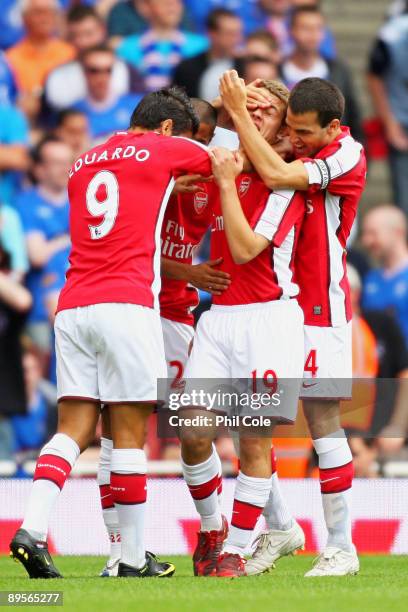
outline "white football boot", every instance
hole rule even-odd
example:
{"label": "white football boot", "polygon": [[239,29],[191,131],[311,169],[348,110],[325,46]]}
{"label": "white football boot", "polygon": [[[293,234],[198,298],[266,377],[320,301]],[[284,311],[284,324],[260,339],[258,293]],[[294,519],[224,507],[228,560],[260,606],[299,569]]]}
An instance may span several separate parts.
{"label": "white football boot", "polygon": [[336,547],[327,547],[317,558],[312,569],[305,574],[305,577],[314,577],[337,576],[354,575],[358,573],[360,568],[359,560],[354,546],[352,552],[348,552]]}
{"label": "white football boot", "polygon": [[293,525],[290,529],[285,531],[279,530],[270,530],[263,532],[256,538],[255,543],[256,547],[252,556],[247,562],[245,566],[246,575],[252,575],[261,574],[275,568],[274,563],[280,558],[287,555],[293,554],[300,549],[304,549],[305,541],[304,531],[295,520]]}
{"label": "white football boot", "polygon": [[99,575],[101,577],[117,577],[120,558],[116,558],[118,559],[109,559],[106,564],[104,568]]}

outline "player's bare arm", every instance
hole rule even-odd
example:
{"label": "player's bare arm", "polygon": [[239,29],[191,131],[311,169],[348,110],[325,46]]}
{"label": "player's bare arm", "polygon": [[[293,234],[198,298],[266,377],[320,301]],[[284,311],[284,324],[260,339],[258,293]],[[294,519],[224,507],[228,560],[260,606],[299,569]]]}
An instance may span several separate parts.
{"label": "player's bare arm", "polygon": [[204,176],[197,174],[189,174],[180,176],[176,179],[172,194],[173,195],[178,195],[184,193],[196,193],[201,189],[198,183],[205,183],[213,181],[213,176]]}
{"label": "player's bare arm", "polygon": [[253,259],[269,245],[269,241],[265,237],[255,233],[251,228],[242,210],[235,183],[235,179],[242,171],[243,164],[241,156],[237,152],[233,153],[221,148],[215,148],[210,153],[212,161],[214,177],[219,187],[224,221],[224,225],[230,251],[235,263],[240,264],[247,263]]}
{"label": "player's bare arm", "polygon": [[248,93],[243,80],[239,78],[237,72],[233,70],[225,72],[220,81],[220,91],[224,107],[232,119],[239,136],[241,144],[252,162],[256,170],[266,184],[270,189],[279,188],[289,188],[299,190],[307,190],[309,186],[308,175],[303,163],[298,160],[288,163],[284,161],[259,132],[253,122],[247,107],[248,99]]}
{"label": "player's bare arm", "polygon": [[161,271],[162,275],[173,280],[181,280],[189,283],[198,289],[206,291],[214,295],[220,295],[227,289],[231,282],[229,274],[215,268],[222,264],[222,258],[192,265],[175,261],[164,257],[161,257]]}

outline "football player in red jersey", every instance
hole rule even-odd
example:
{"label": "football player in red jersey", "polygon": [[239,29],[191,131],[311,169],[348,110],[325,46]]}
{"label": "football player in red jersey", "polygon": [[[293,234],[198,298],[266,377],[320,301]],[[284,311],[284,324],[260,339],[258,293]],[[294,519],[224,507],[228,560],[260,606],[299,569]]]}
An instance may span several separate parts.
{"label": "football player in red jersey", "polygon": [[[194,319],[192,311],[198,304],[197,287],[217,295],[227,288],[230,282],[228,274],[216,268],[222,261],[221,259],[193,265],[193,255],[205,233],[210,227],[213,215],[211,194],[216,188],[213,182],[209,183],[201,175],[191,174],[178,177],[164,216],[161,234],[161,269],[162,281],[159,299],[167,373],[170,390],[174,392],[182,386],[184,369],[194,332]],[[116,576],[120,560],[121,542],[118,514],[110,494],[110,467],[113,442],[111,438],[109,412],[109,405],[102,411],[101,453],[97,479],[100,491],[103,516],[110,543],[110,557],[101,573],[103,577]],[[204,100],[194,98],[190,100],[201,122],[193,139],[205,145],[209,144],[216,128],[217,114],[214,108]],[[184,136],[193,136],[190,129]]]}
{"label": "football player in red jersey", "polygon": [[190,172],[206,176],[211,175],[211,164],[206,147],[185,138],[169,138],[173,133],[194,132],[198,129],[198,118],[184,92],[173,88],[149,94],[143,98],[132,115],[129,130],[114,135],[107,141],[78,158],[71,169],[68,187],[70,203],[70,221],[72,248],[66,283],[60,295],[55,323],[59,420],[57,432],[43,448],[37,461],[31,493],[22,527],[16,533],[10,545],[12,555],[24,565],[30,577],[56,578],[60,576],[49,554],[46,542],[49,520],[55,501],[79,455],[93,440],[101,403],[111,405],[110,421],[113,443],[109,494],[118,512],[121,540],[121,560],[117,575],[130,577],[167,576],[174,574],[173,564],[158,562],[152,554],[146,553],[144,543],[144,517],[146,502],[146,458],[143,450],[147,418],[157,401],[157,379],[167,377],[159,312],[160,266],[160,233],[165,209],[177,175]]}
{"label": "football player in red jersey", "polygon": [[[231,525],[228,536],[225,521],[217,504],[218,471],[217,456],[210,437],[203,436],[202,432],[187,430],[182,433],[183,472],[201,521],[198,544],[193,557],[195,575],[246,576],[243,555],[252,535],[253,529],[269,497],[272,485],[271,446],[270,438],[273,425],[278,421],[290,422],[294,419],[303,361],[303,316],[295,298],[299,290],[293,279],[293,259],[299,231],[305,210],[304,196],[291,190],[272,193],[255,172],[243,172],[239,160],[224,150],[215,149],[213,167],[219,190],[214,205],[211,245],[211,259],[223,258],[222,268],[231,275],[231,285],[220,295],[214,296],[211,310],[203,314],[198,324],[191,353],[185,371],[187,396],[201,387],[198,379],[209,379],[210,387],[237,379],[262,379],[272,374],[274,379],[295,378],[289,398],[269,414],[271,427],[264,437],[243,437],[240,441],[241,469],[237,480]],[[274,100],[273,108],[253,110],[252,118],[259,129],[268,128],[271,143],[275,141],[286,112],[287,89],[278,83],[265,81],[262,86]],[[230,231],[235,235],[237,221],[239,229],[237,240],[231,238]]]}
{"label": "football player in red jersey", "polygon": [[[286,123],[296,158],[291,164],[283,161],[254,127],[247,109],[247,90],[235,71],[227,71],[221,79],[221,92],[223,103],[234,123],[246,153],[261,177],[270,188],[292,188],[304,191],[306,195],[307,212],[300,236],[295,261],[296,279],[300,287],[299,301],[304,313],[305,360],[303,391],[303,408],[319,460],[321,493],[328,538],[325,549],[306,577],[356,574],[359,569],[359,561],[352,541],[350,501],[353,472],[352,454],[340,422],[339,400],[351,394],[351,313],[349,289],[346,271],[346,244],[366,181],[366,164],[363,146],[351,137],[349,129],[340,124],[344,108],[344,97],[334,84],[319,78],[304,79],[295,86],[290,95]],[[264,559],[265,570],[268,564],[267,554],[258,549],[254,555]]]}

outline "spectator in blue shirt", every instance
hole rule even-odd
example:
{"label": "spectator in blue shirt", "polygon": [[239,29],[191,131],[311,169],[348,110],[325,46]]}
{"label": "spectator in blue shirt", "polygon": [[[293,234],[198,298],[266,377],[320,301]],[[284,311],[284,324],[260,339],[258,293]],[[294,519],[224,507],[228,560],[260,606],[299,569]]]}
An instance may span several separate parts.
{"label": "spectator in blue shirt", "polygon": [[132,93],[120,95],[114,94],[111,87],[111,81],[115,60],[114,53],[109,47],[102,45],[86,50],[83,54],[81,60],[87,86],[87,97],[75,104],[74,108],[85,114],[88,119],[90,132],[93,139],[102,137],[116,131],[127,129],[131,115],[141,98],[141,94]]}
{"label": "spectator in blue shirt", "polygon": [[118,55],[129,63],[137,67],[144,77],[146,88],[151,91],[170,85],[175,67],[183,60],[206,51],[208,47],[208,39],[204,36],[181,30],[180,25],[183,12],[183,5],[181,0],[145,0],[144,13],[150,27],[143,35],[132,35],[125,38],[119,46],[117,50]]}
{"label": "spectator in blue shirt", "polygon": [[41,280],[44,267],[55,253],[69,246],[70,242],[69,233],[69,209],[67,191],[68,172],[73,160],[72,151],[67,144],[54,137],[47,137],[39,144],[34,155],[34,174],[37,181],[36,186],[22,193],[18,200],[18,207],[23,223],[31,269],[27,278],[27,285],[33,295],[33,307],[29,316],[28,332],[37,346],[46,351],[50,349],[50,334],[47,313],[43,303],[41,291]]}
{"label": "spectator in blue shirt", "polygon": [[16,192],[20,185],[22,172],[28,169],[29,161],[27,150],[28,138],[28,127],[26,119],[21,111],[9,104],[0,104],[0,202],[7,203],[13,205]]}
{"label": "spectator in blue shirt", "polygon": [[389,205],[382,205],[371,210],[364,216],[362,224],[362,243],[372,257],[379,263],[380,267],[369,272],[366,276],[363,284],[362,307],[366,310],[375,310],[390,311],[396,316],[404,335],[408,347],[408,255],[407,232],[407,221],[403,212],[395,206]]}

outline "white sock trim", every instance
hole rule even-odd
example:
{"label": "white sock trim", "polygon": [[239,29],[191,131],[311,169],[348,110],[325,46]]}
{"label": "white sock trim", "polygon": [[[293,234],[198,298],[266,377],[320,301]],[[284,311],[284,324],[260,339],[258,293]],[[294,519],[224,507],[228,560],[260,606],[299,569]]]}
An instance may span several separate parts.
{"label": "white sock trim", "polygon": [[213,444],[212,453],[207,460],[199,464],[193,465],[189,465],[182,461],[182,468],[184,479],[188,485],[197,485],[202,484],[210,480],[219,474],[219,469],[220,461],[216,450]]}
{"label": "white sock trim", "polygon": [[47,454],[51,454],[62,458],[69,462],[72,468],[73,467],[80,454],[80,450],[78,445],[72,438],[65,434],[61,433],[56,433],[45,445],[40,452],[40,456]]}
{"label": "white sock trim", "polygon": [[130,474],[134,473],[139,474],[146,474],[147,470],[147,461],[145,451],[141,449],[118,449],[112,448],[111,465],[111,472],[126,474]]}
{"label": "white sock trim", "polygon": [[339,429],[339,430],[329,435],[319,439],[313,440],[313,445],[319,458],[319,467],[323,469],[338,467],[349,463],[352,459],[351,451],[343,429]]}
{"label": "white sock trim", "polygon": [[272,485],[272,477],[268,478],[261,478],[249,477],[240,471],[238,475],[236,485],[234,497],[238,500],[247,503],[258,506],[263,508],[266,504],[269,497]]}

